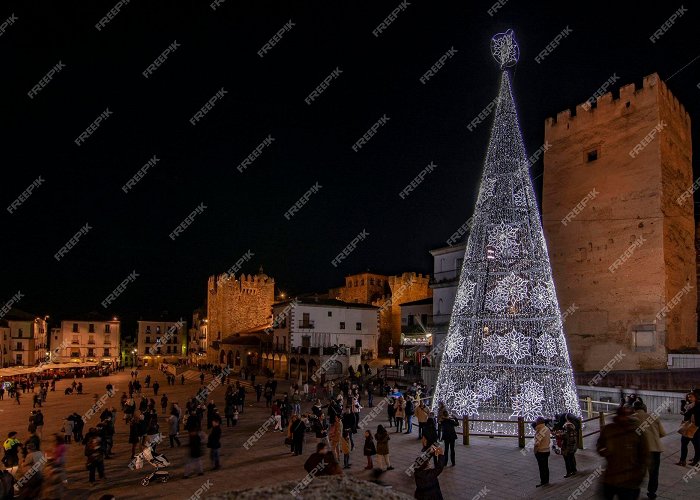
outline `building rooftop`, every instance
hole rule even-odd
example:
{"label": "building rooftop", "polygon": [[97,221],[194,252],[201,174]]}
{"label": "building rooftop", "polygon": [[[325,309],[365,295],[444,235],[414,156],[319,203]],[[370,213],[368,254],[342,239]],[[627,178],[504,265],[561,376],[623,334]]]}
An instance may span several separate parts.
{"label": "building rooftop", "polygon": [[371,309],[379,309],[378,307],[367,304],[346,302],[336,299],[322,298],[319,296],[300,296],[284,301],[275,303],[274,306],[286,305],[295,302],[301,305],[310,305],[327,307],[348,308]]}
{"label": "building rooftop", "polygon": [[401,303],[400,306],[405,306],[424,305],[432,305],[433,303],[433,299],[432,297],[428,297],[426,298],[414,301]]}

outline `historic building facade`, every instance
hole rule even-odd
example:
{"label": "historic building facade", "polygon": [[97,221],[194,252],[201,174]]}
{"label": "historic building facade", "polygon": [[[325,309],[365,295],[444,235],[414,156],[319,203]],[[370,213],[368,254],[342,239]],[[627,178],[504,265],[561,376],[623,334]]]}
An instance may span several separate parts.
{"label": "historic building facade", "polygon": [[574,114],[568,109],[546,120],[542,214],[561,312],[569,309],[564,325],[574,370],[598,371],[611,360],[616,359],[614,369],[664,369],[674,353],[697,352],[697,288],[694,214],[692,188],[693,183],[690,116],[657,74],[644,77],[642,89],[630,84],[619,89],[619,99],[607,92],[592,106],[578,105]]}

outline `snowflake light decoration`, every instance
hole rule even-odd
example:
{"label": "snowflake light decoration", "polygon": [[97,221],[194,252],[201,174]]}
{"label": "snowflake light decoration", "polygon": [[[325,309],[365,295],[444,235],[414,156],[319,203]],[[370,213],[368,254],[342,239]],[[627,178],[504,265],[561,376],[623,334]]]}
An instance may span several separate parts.
{"label": "snowflake light decoration", "polygon": [[477,381],[476,385],[475,390],[479,399],[483,400],[487,400],[492,398],[496,394],[497,388],[497,382],[487,377],[483,377]]}
{"label": "snowflake light decoration", "polygon": [[501,223],[493,227],[489,233],[489,245],[497,249],[501,257],[507,258],[520,256],[520,243],[517,241],[518,231],[517,225],[513,224],[507,224],[501,221]]}
{"label": "snowflake light decoration", "polygon": [[453,335],[449,337],[446,345],[444,355],[450,359],[454,359],[463,353],[463,346],[464,338],[457,335]]}
{"label": "snowflake light decoration", "polygon": [[527,206],[527,201],[526,197],[525,190],[524,188],[517,188],[513,193],[513,201],[516,207],[523,207]]}
{"label": "snowflake light decoration", "polygon": [[504,33],[499,33],[493,36],[491,43],[491,48],[492,54],[495,59],[500,65],[501,69],[513,66],[517,63],[519,56],[519,48],[515,40],[513,30],[509,29]]}
{"label": "snowflake light decoration", "polygon": [[530,350],[530,345],[528,339],[522,334],[513,329],[511,331],[499,339],[499,354],[517,364],[521,360],[531,355]]}
{"label": "snowflake light decoration", "polygon": [[544,399],[544,390],[541,384],[532,378],[531,378],[520,385],[520,391],[524,398],[529,399],[535,401],[540,401]]}
{"label": "snowflake light decoration", "polygon": [[531,378],[527,381],[521,384],[519,393],[515,396],[511,397],[513,410],[511,417],[521,416],[528,420],[534,420],[543,413],[542,402],[544,399],[544,391],[542,385]]}
{"label": "snowflake light decoration", "polygon": [[494,191],[496,184],[496,179],[492,178],[484,178],[481,185],[479,199],[483,204],[486,200],[494,195]]}
{"label": "snowflake light decoration", "polygon": [[545,333],[536,339],[536,343],[537,353],[541,356],[549,361],[552,358],[556,356],[558,352],[557,345],[555,339],[548,334]]}
{"label": "snowflake light decoration", "polygon": [[455,393],[455,397],[453,409],[458,415],[478,416],[479,398],[475,392],[467,388],[465,388]]}
{"label": "snowflake light decoration", "polygon": [[545,284],[539,283],[533,287],[530,293],[530,302],[532,306],[541,311],[545,310],[551,307],[553,300],[552,293],[550,289]]}
{"label": "snowflake light decoration", "polygon": [[489,310],[496,311],[500,311],[521,301],[527,297],[527,280],[526,280],[512,273],[499,281],[498,280],[494,289],[487,292],[487,301],[486,306]]}
{"label": "snowflake light decoration", "polygon": [[571,387],[568,386],[563,389],[565,406],[566,411],[573,414],[578,415],[580,411],[580,406],[578,398],[575,392]]}
{"label": "snowflake light decoration", "polygon": [[499,336],[495,334],[491,334],[483,339],[483,352],[493,357],[498,356],[500,351],[500,341]]}

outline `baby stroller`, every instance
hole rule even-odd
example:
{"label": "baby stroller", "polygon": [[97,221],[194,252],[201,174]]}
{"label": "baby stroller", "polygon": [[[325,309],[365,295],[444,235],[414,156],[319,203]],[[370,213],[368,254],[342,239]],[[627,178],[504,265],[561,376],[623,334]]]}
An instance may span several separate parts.
{"label": "baby stroller", "polygon": [[[151,448],[146,447],[141,454],[144,460],[154,467],[155,470],[146,476],[141,482],[142,486],[146,486],[153,480],[159,480],[163,483],[167,482],[169,478],[169,471],[161,470],[167,467],[171,464],[166,457],[162,454],[153,455]],[[136,468],[138,469],[142,467],[142,462],[140,465],[137,460]]]}

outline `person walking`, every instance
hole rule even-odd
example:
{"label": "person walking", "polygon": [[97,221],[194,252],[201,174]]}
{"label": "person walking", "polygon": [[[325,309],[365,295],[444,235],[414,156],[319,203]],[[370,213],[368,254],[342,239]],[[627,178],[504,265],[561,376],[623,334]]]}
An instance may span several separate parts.
{"label": "person walking", "polygon": [[4,442],[3,445],[4,454],[2,460],[2,464],[8,469],[12,469],[19,466],[19,449],[21,446],[21,442],[16,437],[18,432],[10,431],[7,438]]}
{"label": "person walking", "polygon": [[185,383],[185,377],[183,373],[181,376],[181,385],[184,385]]}
{"label": "person walking", "polygon": [[[304,421],[298,416],[300,415],[295,415],[293,418],[293,423],[291,424],[292,450],[294,456],[302,455],[303,451],[303,445],[306,428]],[[295,417],[297,421],[294,421]]]}
{"label": "person walking", "polygon": [[457,438],[457,434],[456,429],[459,424],[456,418],[450,416],[447,410],[444,410],[442,416],[442,435],[444,443],[444,448],[445,466],[447,466],[448,456],[450,460],[452,467],[455,467],[455,445]]}
{"label": "person walking", "polygon": [[390,439],[388,433],[381,424],[377,426],[377,431],[375,435],[378,466],[380,470],[384,471],[389,470],[393,470],[390,460],[389,447],[388,443]]}
{"label": "person walking", "polygon": [[167,408],[168,403],[168,399],[167,394],[164,393],[161,398],[161,402],[160,400],[162,410],[162,414],[165,415]]}
{"label": "person walking", "polygon": [[372,470],[373,468],[372,456],[374,456],[377,454],[375,445],[374,440],[370,431],[365,429],[365,441],[363,451],[364,454],[367,458],[367,466],[364,468],[367,470]]}
{"label": "person walking", "polygon": [[96,428],[90,428],[83,441],[85,448],[85,452],[84,453],[87,458],[87,466],[89,473],[89,483],[95,483],[95,472],[97,472],[100,479],[105,479],[104,468],[104,456],[102,444],[102,438],[100,437]]}
{"label": "person walking", "polygon": [[170,416],[168,417],[169,431],[169,438],[170,448],[174,448],[175,442],[179,448],[181,443],[178,437],[179,427],[179,420],[177,414],[172,410]]}
{"label": "person walking", "polygon": [[395,416],[395,420],[396,428],[395,433],[399,433],[403,431],[403,424],[405,416],[404,403],[403,397],[400,397],[396,403]]}
{"label": "person walking", "polygon": [[43,439],[44,416],[40,408],[36,413],[34,417],[34,426],[36,427],[36,431],[38,436]]}
{"label": "person walking", "polygon": [[154,396],[157,396],[159,391],[160,385],[157,380],[156,380],[153,385]]}
{"label": "person walking", "polygon": [[406,434],[412,433],[413,425],[412,419],[414,415],[415,411],[415,404],[412,396],[408,395],[404,403],[404,412],[406,423]]}
{"label": "person walking", "polygon": [[550,455],[551,433],[545,422],[544,417],[538,417],[535,422],[534,450],[539,470],[540,483],[535,486],[538,487],[549,485],[549,473],[548,460]]}
{"label": "person walking", "polygon": [[679,430],[681,434],[681,453],[679,462],[676,465],[685,467],[688,453],[688,444],[692,442],[694,449],[694,456],[689,465],[693,466],[697,465],[700,460],[700,405],[697,392],[692,392],[686,395],[686,403],[683,413],[683,421]]}
{"label": "person walking", "polygon": [[644,403],[637,401],[632,405],[639,424],[636,430],[637,433],[642,433],[646,439],[650,454],[648,470],[649,476],[647,488],[647,498],[652,499],[657,498],[658,482],[661,459],[661,454],[664,450],[660,440],[666,433],[661,422],[660,418],[651,416],[642,408]]}
{"label": "person walking", "polygon": [[189,454],[188,461],[185,465],[184,479],[189,478],[192,473],[197,472],[199,476],[203,475],[202,454],[202,444],[206,436],[199,428],[192,428],[189,432]]}
{"label": "person walking", "polygon": [[216,417],[212,422],[212,428],[207,441],[207,446],[210,450],[210,455],[213,465],[213,470],[217,470],[220,469],[220,456],[219,454],[221,446],[221,435],[222,431],[220,426],[221,422],[220,418]]}
{"label": "person walking", "polygon": [[575,455],[578,445],[578,433],[575,425],[567,417],[564,425],[561,431],[562,433],[562,440],[561,453],[565,463],[566,472],[565,479],[576,474],[577,470]]}
{"label": "person walking", "polygon": [[612,500],[616,495],[621,499],[637,499],[640,493],[640,486],[646,473],[649,450],[646,438],[641,433],[637,433],[637,419],[631,418],[633,409],[627,406],[620,406],[612,423],[605,425],[601,431],[596,447],[598,453],[606,459],[606,466],[602,481],[603,485],[603,495],[606,500]]}
{"label": "person walking", "polygon": [[352,432],[350,428],[344,428],[340,443],[340,448],[343,455],[343,469],[348,469],[351,467],[350,460],[350,451],[351,453],[350,438]]}

